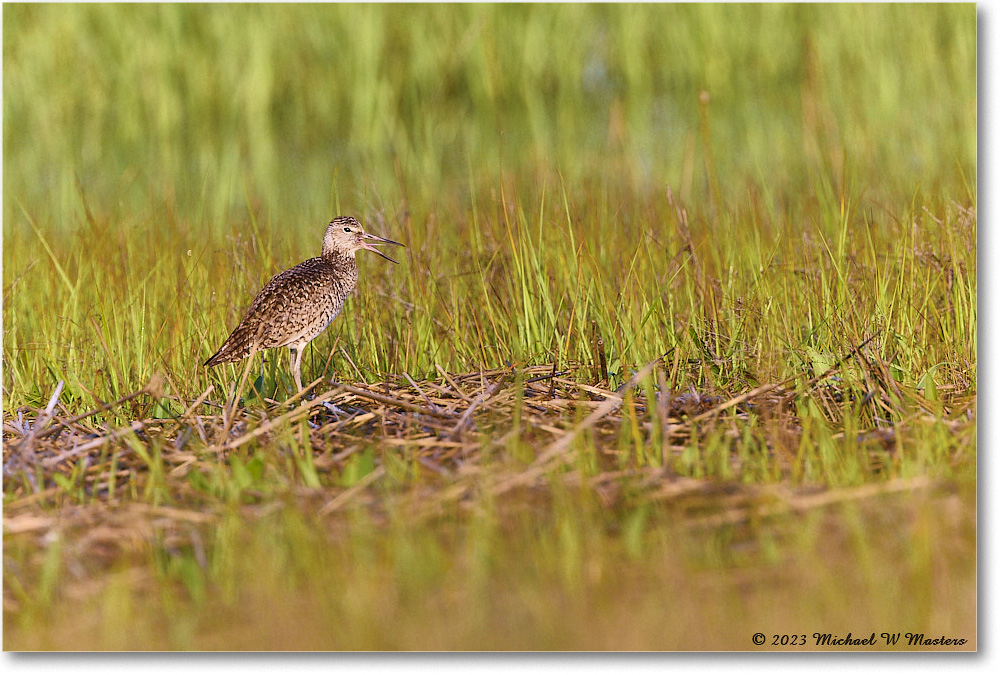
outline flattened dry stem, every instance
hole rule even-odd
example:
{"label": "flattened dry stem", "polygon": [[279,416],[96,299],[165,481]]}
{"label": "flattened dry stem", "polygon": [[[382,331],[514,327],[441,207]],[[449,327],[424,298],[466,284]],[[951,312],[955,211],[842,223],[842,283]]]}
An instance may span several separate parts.
{"label": "flattened dry stem", "polygon": [[[670,467],[672,455],[688,447],[697,424],[699,437],[713,427],[735,443],[739,434],[731,428],[734,417],[751,422],[748,405],[778,411],[784,432],[795,444],[797,417],[783,402],[796,394],[776,382],[730,398],[690,392],[672,394],[662,371],[646,391],[634,391],[634,406],[624,412],[623,399],[663,361],[658,359],[641,368],[618,392],[577,381],[589,379],[590,363],[559,372],[554,363],[441,376],[451,386],[439,386],[435,381],[398,378],[377,384],[338,384],[307,402],[299,396],[260,410],[260,415],[243,415],[235,408],[248,379],[249,359],[238,384],[221,403],[209,400],[212,388],[205,391],[176,418],[139,420],[118,428],[94,429],[74,422],[79,416],[58,420],[56,401],[52,401],[50,422],[62,425],[64,434],[34,434],[30,417],[4,418],[4,480],[14,502],[65,498],[66,488],[50,488],[57,473],[68,478],[86,494],[99,494],[110,503],[131,480],[145,480],[152,467],[141,447],[154,444],[167,489],[187,490],[184,479],[191,471],[218,472],[220,457],[252,443],[264,448],[283,443],[291,426],[298,425],[293,452],[310,454],[317,473],[342,472],[349,457],[376,442],[376,469],[386,468],[384,452],[401,453],[431,480],[450,484],[427,495],[427,513],[479,491],[499,495],[521,488],[536,489],[553,480],[593,481],[620,471],[654,471],[644,487],[651,499],[670,498],[680,477],[661,467],[623,467],[618,444],[627,417],[632,438],[660,445],[662,466]],[[890,429],[858,429],[856,443],[867,448],[873,470],[892,460],[896,440],[910,425],[933,424],[937,417],[913,414]],[[576,442],[585,435],[592,439],[597,476],[578,475]],[[342,498],[328,494],[329,511],[339,510],[347,499],[376,504],[369,490],[357,490]],[[529,466],[506,451],[514,437],[521,448],[541,448]],[[976,426],[973,416],[950,421],[956,435]],[[792,462],[776,445],[772,462]],[[242,427],[233,439],[228,438],[239,416]],[[508,387],[515,374],[522,387]],[[44,423],[47,408],[34,413]],[[319,490],[335,491],[336,480]],[[614,501],[615,489],[601,497]],[[19,452],[30,439],[30,453]]]}

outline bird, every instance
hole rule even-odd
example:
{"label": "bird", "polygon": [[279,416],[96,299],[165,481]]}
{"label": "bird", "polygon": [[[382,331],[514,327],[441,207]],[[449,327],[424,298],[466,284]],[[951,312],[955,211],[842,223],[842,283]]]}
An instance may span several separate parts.
{"label": "bird", "polygon": [[274,276],[255,297],[242,319],[223,344],[203,365],[210,368],[221,363],[234,362],[254,355],[258,350],[285,347],[290,348],[290,367],[298,391],[302,392],[301,373],[302,352],[308,343],[322,333],[339,314],[345,301],[354,289],[359,277],[354,253],[360,250],[372,251],[394,264],[399,263],[375,247],[387,244],[403,247],[400,243],[366,232],[356,217],[340,216],[330,221],[325,232],[321,255],[307,260]]}

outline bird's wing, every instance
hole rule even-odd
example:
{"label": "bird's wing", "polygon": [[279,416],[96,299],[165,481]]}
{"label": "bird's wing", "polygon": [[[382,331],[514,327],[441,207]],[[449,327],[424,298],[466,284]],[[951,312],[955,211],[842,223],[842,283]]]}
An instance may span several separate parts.
{"label": "bird's wing", "polygon": [[312,258],[273,277],[258,294],[247,311],[240,325],[252,321],[261,324],[256,332],[261,348],[284,346],[300,339],[316,315],[334,303],[333,314],[338,313],[343,301],[334,302],[331,290],[336,281],[334,271],[327,261],[320,258]]}
{"label": "bird's wing", "polygon": [[301,340],[313,324],[318,313],[332,311],[331,320],[341,308],[344,299],[337,300],[331,291],[337,283],[337,273],[330,264],[321,258],[312,258],[275,276],[259,291],[239,323],[222,346],[204,365],[211,366],[244,358],[257,349],[285,346]]}

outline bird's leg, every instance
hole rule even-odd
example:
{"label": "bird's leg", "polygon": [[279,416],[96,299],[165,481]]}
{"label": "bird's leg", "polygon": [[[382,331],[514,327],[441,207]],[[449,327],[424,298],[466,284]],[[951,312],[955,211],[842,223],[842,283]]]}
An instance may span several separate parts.
{"label": "bird's leg", "polygon": [[301,373],[300,371],[303,346],[297,347],[290,347],[290,363],[293,376],[297,387],[297,391],[301,392],[303,389],[301,382]]}

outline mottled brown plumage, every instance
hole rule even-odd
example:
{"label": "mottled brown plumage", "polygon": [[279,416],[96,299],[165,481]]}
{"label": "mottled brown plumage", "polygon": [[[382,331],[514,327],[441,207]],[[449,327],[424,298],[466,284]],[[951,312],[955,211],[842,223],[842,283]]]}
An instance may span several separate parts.
{"label": "mottled brown plumage", "polygon": [[329,223],[324,238],[322,255],[305,261],[273,277],[256,296],[243,318],[222,346],[204,365],[209,367],[250,357],[258,350],[279,347],[289,347],[291,368],[298,390],[302,389],[300,368],[302,353],[306,345],[326,328],[339,313],[346,299],[355,287],[358,277],[355,254],[358,249],[372,250],[392,262],[396,262],[374,247],[378,243],[400,245],[396,242],[366,233],[357,220],[351,217],[338,217]]}

